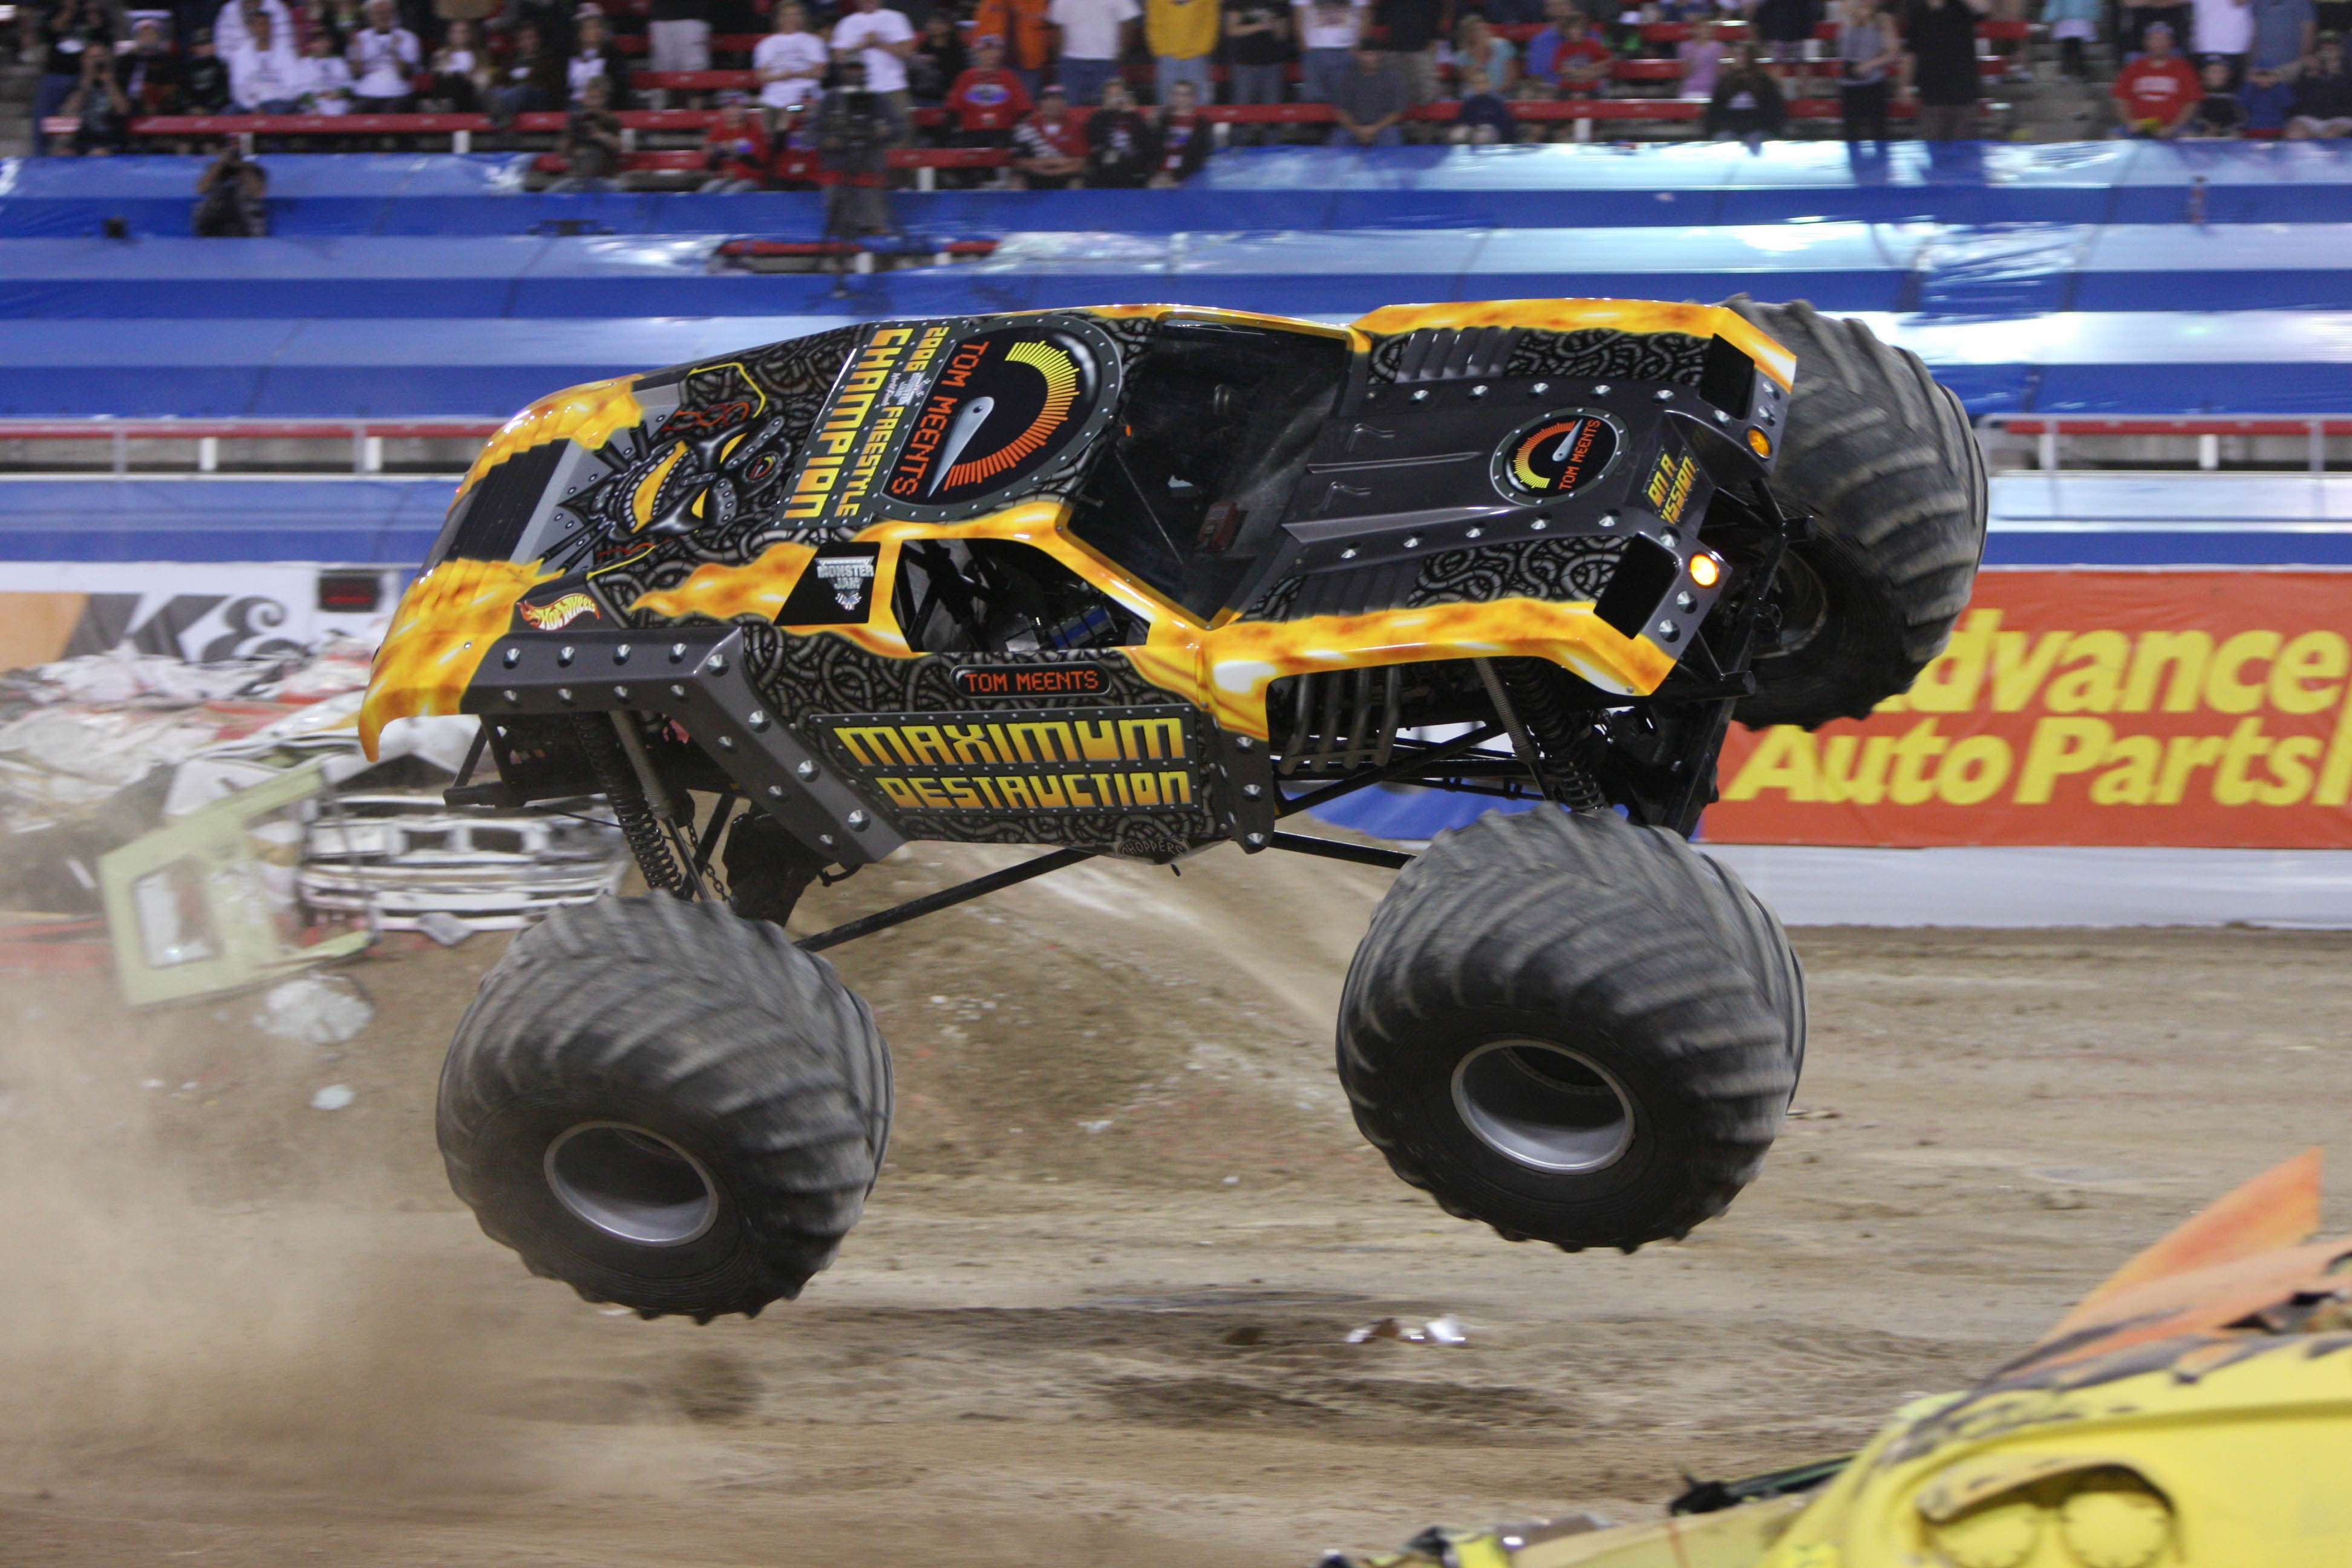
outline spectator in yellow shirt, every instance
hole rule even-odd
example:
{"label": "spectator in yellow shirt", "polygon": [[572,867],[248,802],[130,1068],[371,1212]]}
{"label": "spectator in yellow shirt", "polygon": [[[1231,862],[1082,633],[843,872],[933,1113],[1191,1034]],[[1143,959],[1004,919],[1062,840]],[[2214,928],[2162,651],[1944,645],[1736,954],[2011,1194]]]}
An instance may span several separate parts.
{"label": "spectator in yellow shirt", "polygon": [[1210,65],[1219,39],[1220,0],[1146,0],[1146,40],[1156,59],[1156,100],[1162,105],[1171,102],[1171,88],[1179,80],[1192,83],[1199,104],[1214,103],[1215,98]]}

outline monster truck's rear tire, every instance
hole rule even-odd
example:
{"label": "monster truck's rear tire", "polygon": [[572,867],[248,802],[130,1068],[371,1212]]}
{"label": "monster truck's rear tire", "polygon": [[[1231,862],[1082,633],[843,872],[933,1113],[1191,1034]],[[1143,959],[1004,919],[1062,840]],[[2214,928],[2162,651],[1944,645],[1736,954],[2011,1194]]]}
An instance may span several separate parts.
{"label": "monster truck's rear tire", "polygon": [[489,1237],[517,1250],[533,1272],[566,1281],[589,1300],[617,1302],[648,1315],[756,1313],[771,1300],[793,1297],[836,1255],[878,1173],[892,1105],[889,1058],[871,1015],[823,959],[798,951],[778,926],[740,919],[720,906],[656,896],[562,908],[513,941],[460,1022],[441,1078],[436,1130],[450,1181]]}
{"label": "monster truck's rear tire", "polygon": [[1541,808],[1517,815],[1491,814],[1438,838],[1402,872],[1376,911],[1347,978],[1339,1026],[1339,1068],[1360,1129],[1402,1176],[1457,1216],[1486,1222],[1507,1238],[1626,1248],[1680,1235],[1722,1210],[1753,1175],[1780,1124],[1801,1062],[1805,1020],[1801,972],[1778,921],[1732,875],[1665,830],[1633,826],[1615,816]]}
{"label": "monster truck's rear tire", "polygon": [[1882,342],[1861,322],[1822,317],[1808,303],[1762,304],[1738,296],[1726,303],[1789,349],[1798,360],[1795,384],[1771,483],[1787,505],[1813,514],[1819,537],[1794,549],[1780,581],[1782,628],[1761,645],[1753,666],[1759,690],[1738,705],[1737,717],[1752,726],[1799,724],[1809,728],[1839,717],[1862,717],[1885,698],[1906,690],[1947,640],[1969,595],[1985,539],[1988,490],[1981,452],[1958,398],[1934,381],[1916,356]]}

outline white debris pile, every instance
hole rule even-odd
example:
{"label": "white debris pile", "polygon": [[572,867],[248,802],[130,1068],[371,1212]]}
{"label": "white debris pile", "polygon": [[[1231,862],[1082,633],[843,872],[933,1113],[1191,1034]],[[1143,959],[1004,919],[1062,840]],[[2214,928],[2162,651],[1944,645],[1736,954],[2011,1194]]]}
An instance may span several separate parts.
{"label": "white debris pile", "polygon": [[16,833],[49,825],[110,798],[160,769],[174,769],[221,743],[246,740],[326,698],[347,696],[355,713],[358,690],[365,686],[372,651],[348,638],[335,638],[313,655],[250,658],[197,664],[122,648],[11,672],[0,679],[0,822]]}
{"label": "white debris pile", "polygon": [[162,834],[299,770],[316,774],[311,789],[283,818],[246,826],[255,881],[283,927],[338,919],[375,929],[425,930],[446,943],[473,930],[516,928],[551,906],[615,890],[629,863],[622,837],[589,802],[559,803],[564,810],[455,811],[441,797],[480,733],[474,717],[402,719],[387,724],[373,763],[361,752],[356,727],[373,650],[340,637],[310,654],[197,664],[122,649],[0,675],[0,908],[60,913],[95,912],[102,904],[100,859]]}

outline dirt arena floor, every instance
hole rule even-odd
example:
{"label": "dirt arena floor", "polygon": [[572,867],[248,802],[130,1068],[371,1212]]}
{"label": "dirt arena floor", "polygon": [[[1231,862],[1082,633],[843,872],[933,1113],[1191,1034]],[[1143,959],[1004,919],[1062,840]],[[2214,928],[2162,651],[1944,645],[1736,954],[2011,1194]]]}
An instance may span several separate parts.
{"label": "dirt arena floor", "polygon": [[[1446,1216],[1395,1181],[1354,1133],[1329,1070],[1329,1022],[1346,961],[1387,874],[1320,862],[1219,852],[1184,874],[1090,865],[838,952],[897,1050],[902,1112],[888,1168],[838,1267],[756,1321],[645,1323],[529,1277],[447,1194],[432,1142],[433,1081],[450,1026],[502,938],[383,956],[353,968],[381,1008],[367,1033],[330,1052],[256,1033],[245,1001],[130,1016],[100,975],[8,976],[0,1021],[0,1564],[1307,1564],[1325,1546],[1391,1546],[1435,1520],[1466,1524],[1589,1505],[1621,1519],[1652,1512],[1685,1471],[1718,1476],[1843,1450],[1906,1395],[1958,1385],[2034,1334],[2116,1262],[2239,1177],[2352,1130],[2352,935],[2253,931],[1796,931],[1811,984],[1813,1037],[1796,1114],[1754,1188],[1685,1244],[1605,1257],[1515,1246]],[[805,917],[821,924],[1014,855],[928,848],[822,895]],[[1466,1347],[1345,1342],[1359,1324],[1451,1312],[1467,1327]],[[343,1110],[310,1107],[333,1083],[356,1091]]]}

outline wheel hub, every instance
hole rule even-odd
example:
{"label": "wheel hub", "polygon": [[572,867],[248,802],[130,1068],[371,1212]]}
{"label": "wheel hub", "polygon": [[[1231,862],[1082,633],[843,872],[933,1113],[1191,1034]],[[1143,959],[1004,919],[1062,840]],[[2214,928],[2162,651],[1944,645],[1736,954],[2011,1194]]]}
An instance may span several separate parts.
{"label": "wheel hub", "polygon": [[1455,1068],[1451,1086],[1454,1105],[1465,1124],[1490,1149],[1522,1166],[1552,1173],[1584,1173],[1601,1170],[1621,1158],[1633,1140],[1633,1121],[1631,1099],[1614,1078],[1582,1054],[1552,1043],[1524,1038],[1492,1041],[1468,1053]]}
{"label": "wheel hub", "polygon": [[680,1246],[702,1237],[717,1217],[716,1188],[701,1163],[668,1140],[642,1128],[614,1121],[575,1125],[550,1144],[543,1163],[546,1180],[556,1199],[576,1218],[613,1237],[649,1246]]}

